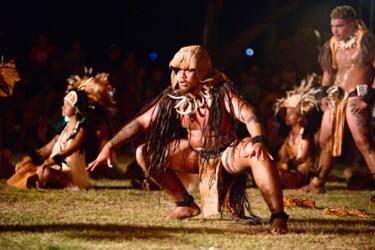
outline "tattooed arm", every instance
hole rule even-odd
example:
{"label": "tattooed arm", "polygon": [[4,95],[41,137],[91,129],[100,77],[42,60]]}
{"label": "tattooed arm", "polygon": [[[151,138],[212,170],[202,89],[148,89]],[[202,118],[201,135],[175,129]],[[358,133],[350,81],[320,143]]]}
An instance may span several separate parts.
{"label": "tattooed arm", "polygon": [[94,161],[90,163],[86,169],[93,171],[97,167],[102,164],[106,162],[109,167],[113,167],[112,160],[112,151],[117,148],[133,141],[143,132],[147,130],[150,124],[155,117],[157,111],[157,107],[156,105],[130,122],[126,125],[108,142],[107,142],[98,156]]}
{"label": "tattooed arm", "polygon": [[139,122],[135,119],[126,125],[109,141],[111,149],[115,149],[120,147],[135,140],[139,135],[142,131],[142,127]]}
{"label": "tattooed arm", "polygon": [[[235,112],[235,117],[240,121],[246,125],[248,131],[252,137],[259,136],[259,135],[264,136],[265,134],[263,126],[260,119],[257,115],[256,112],[252,106],[247,102],[233,93],[231,93],[228,99],[227,97],[226,100],[230,100],[233,106],[234,114]],[[227,101],[226,104],[226,108],[228,112],[231,112],[229,107],[229,103]]]}
{"label": "tattooed arm", "polygon": [[[242,158],[249,157],[249,158],[254,157],[259,160],[259,159],[263,160],[268,155],[272,160],[273,158],[268,152],[265,142],[265,133],[264,128],[262,124],[253,107],[247,102],[233,93],[230,93],[228,98],[226,98],[226,109],[230,112],[228,100],[232,103],[234,112],[237,119],[246,124],[247,129],[250,134],[252,138],[249,142],[251,141],[252,147],[250,147],[250,150],[245,150],[239,154]],[[244,147],[247,149],[249,147]]]}

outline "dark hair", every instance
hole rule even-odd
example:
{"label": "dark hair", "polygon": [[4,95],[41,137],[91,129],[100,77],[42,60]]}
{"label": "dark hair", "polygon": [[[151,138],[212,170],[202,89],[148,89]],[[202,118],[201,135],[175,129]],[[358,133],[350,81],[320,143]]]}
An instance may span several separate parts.
{"label": "dark hair", "polygon": [[344,5],[346,6],[339,6],[332,10],[330,15],[331,19],[348,19],[353,21],[353,20],[357,19],[357,15],[354,9],[350,6]]}
{"label": "dark hair", "polygon": [[89,110],[89,99],[86,92],[82,90],[77,90],[75,91],[77,94],[77,103],[75,104],[75,108],[83,115],[87,114]]}

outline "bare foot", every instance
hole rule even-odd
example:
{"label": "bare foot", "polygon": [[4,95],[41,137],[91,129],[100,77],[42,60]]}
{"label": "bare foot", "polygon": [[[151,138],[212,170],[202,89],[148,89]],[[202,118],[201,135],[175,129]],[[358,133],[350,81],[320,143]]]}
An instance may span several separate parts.
{"label": "bare foot", "polygon": [[286,234],[288,231],[287,219],[283,218],[277,218],[272,221],[271,229],[268,231],[272,234]]}
{"label": "bare foot", "polygon": [[324,187],[325,186],[318,186],[311,183],[308,184],[298,189],[298,191],[308,193],[310,192],[316,194],[325,193],[326,191]]}
{"label": "bare foot", "polygon": [[177,207],[170,213],[166,216],[165,215],[164,220],[180,220],[196,216],[200,214],[200,209],[196,203],[194,202],[193,201],[189,207]]}

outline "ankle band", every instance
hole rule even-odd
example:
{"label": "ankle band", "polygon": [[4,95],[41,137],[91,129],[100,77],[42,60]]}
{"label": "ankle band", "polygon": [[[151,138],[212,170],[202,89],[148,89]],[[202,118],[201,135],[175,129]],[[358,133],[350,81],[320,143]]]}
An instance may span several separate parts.
{"label": "ankle band", "polygon": [[279,213],[275,213],[271,214],[270,222],[272,223],[275,219],[279,218],[284,219],[288,219],[289,217],[289,215],[284,212],[277,212]]}
{"label": "ankle band", "polygon": [[192,203],[194,200],[193,196],[189,195],[187,195],[183,201],[175,202],[176,206],[179,207],[189,207]]}

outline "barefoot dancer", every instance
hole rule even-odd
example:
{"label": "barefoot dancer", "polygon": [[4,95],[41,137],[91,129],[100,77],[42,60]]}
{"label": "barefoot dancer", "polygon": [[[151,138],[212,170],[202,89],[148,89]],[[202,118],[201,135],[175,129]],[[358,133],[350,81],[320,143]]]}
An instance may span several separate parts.
{"label": "barefoot dancer", "polygon": [[[88,169],[94,170],[97,165],[107,161],[110,166],[112,162],[111,156],[114,149],[132,141],[142,133],[146,134],[145,144],[138,147],[136,155],[138,163],[144,170],[146,175],[164,189],[176,203],[176,208],[165,218],[170,219],[181,219],[200,215],[200,209],[186,190],[177,175],[176,171],[199,173],[208,183],[201,185],[213,190],[216,182],[218,193],[218,210],[224,208],[233,216],[240,219],[245,218],[245,208],[249,208],[246,193],[246,173],[251,169],[257,185],[261,191],[271,212],[271,233],[286,233],[288,216],[284,211],[282,196],[278,173],[265,145],[265,136],[262,124],[252,108],[235,90],[233,85],[225,75],[211,67],[210,57],[205,49],[200,46],[190,46],[181,48],[170,62],[171,74],[171,87],[166,88],[141,114],[127,124],[103,149],[95,161],[89,164]],[[236,137],[236,128],[239,122],[245,123],[251,137],[240,139]],[[207,200],[202,198],[203,210],[205,214],[205,206],[214,206]],[[254,220],[258,219],[250,212]],[[204,178],[208,175],[213,178]]]}
{"label": "barefoot dancer", "polygon": [[331,13],[331,29],[334,36],[325,45],[321,51],[320,60],[321,65],[324,72],[323,76],[322,85],[323,95],[326,95],[322,99],[322,109],[324,112],[321,125],[320,138],[320,145],[321,149],[318,175],[307,185],[300,190],[308,192],[321,193],[325,192],[325,183],[330,172],[334,165],[333,157],[337,157],[341,155],[341,148],[345,119],[355,142],[357,147],[363,156],[372,175],[375,179],[375,156],[373,139],[372,134],[372,110],[374,99],[374,92],[375,82],[374,78],[375,58],[375,41],[374,37],[366,28],[363,22],[357,19],[356,14],[352,7],[348,6],[338,6]]}

